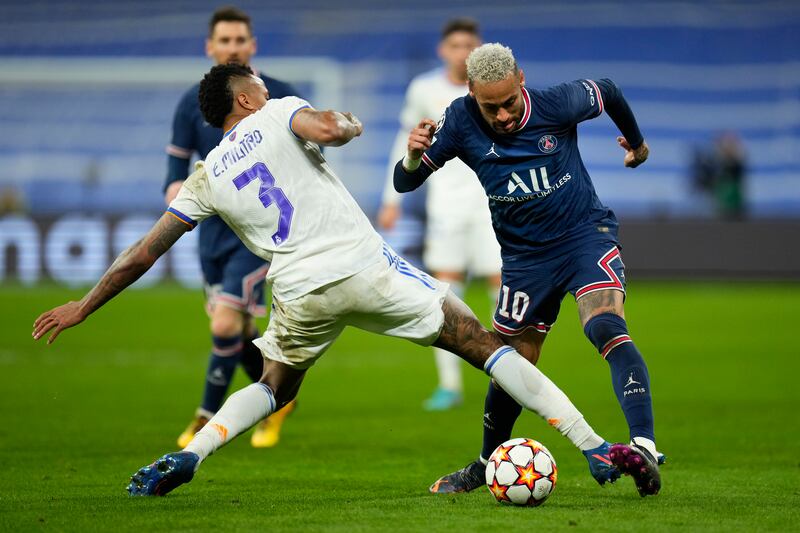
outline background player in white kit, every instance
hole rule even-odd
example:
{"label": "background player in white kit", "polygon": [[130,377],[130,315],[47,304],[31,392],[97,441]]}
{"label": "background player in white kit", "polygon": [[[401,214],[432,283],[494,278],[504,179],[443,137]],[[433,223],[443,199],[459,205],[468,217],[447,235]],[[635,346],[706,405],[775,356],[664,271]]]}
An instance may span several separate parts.
{"label": "background player in white kit", "polygon": [[[447,282],[454,293],[462,299],[467,275],[487,278],[490,286],[490,301],[494,305],[500,286],[500,249],[493,230],[485,193],[473,171],[458,158],[449,161],[429,179],[426,203],[427,222],[423,260],[425,266],[437,279]],[[441,116],[452,101],[468,94],[466,60],[472,50],[481,44],[478,22],[468,18],[455,18],[444,24],[437,52],[444,66],[414,77],[407,90],[404,105],[400,118],[401,126],[392,149],[378,222],[380,229],[392,230],[401,214],[401,194],[394,191],[393,176],[395,162],[405,156],[408,133],[424,118]],[[460,357],[441,349],[434,348],[439,384],[433,395],[423,403],[426,410],[436,411],[449,409],[461,404],[463,385]]]}
{"label": "background player in white kit", "polygon": [[350,114],[314,111],[302,99],[291,97],[269,101],[264,83],[244,66],[232,64],[214,66],[201,83],[200,99],[204,117],[215,127],[224,126],[226,133],[220,145],[209,153],[205,164],[189,177],[168,210],[141,240],[122,253],[94,288],[78,302],[71,302],[44,313],[35,321],[33,336],[37,340],[52,330],[48,344],[64,330],[79,323],[146,272],[184,233],[208,216],[219,214],[253,252],[272,263],[267,278],[272,285],[275,308],[264,336],[256,341],[266,359],[262,379],[233,394],[183,451],[168,454],[134,474],[128,489],[132,495],[162,495],[191,480],[200,463],[217,449],[295,397],[307,371],[348,325],[447,349],[485,371],[519,403],[539,414],[583,451],[604,443],[566,396],[531,363],[480,324],[468,308],[443,284],[407,264],[384,244],[350,194],[322,157],[318,144],[338,146],[361,134],[361,123]]}

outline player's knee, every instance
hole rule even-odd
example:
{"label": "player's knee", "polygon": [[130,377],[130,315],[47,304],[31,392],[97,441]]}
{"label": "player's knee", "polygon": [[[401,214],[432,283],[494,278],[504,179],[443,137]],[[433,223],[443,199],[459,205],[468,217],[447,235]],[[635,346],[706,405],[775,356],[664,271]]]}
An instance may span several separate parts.
{"label": "player's knee", "polygon": [[218,309],[212,314],[211,321],[211,331],[212,335],[220,337],[230,337],[242,335],[245,324],[244,318],[241,314],[234,310],[225,308],[222,312]]}
{"label": "player's knee", "polygon": [[522,335],[515,337],[500,335],[503,340],[509,345],[513,347],[517,352],[534,365],[536,365],[540,356],[544,335],[540,333],[541,339],[535,338],[527,332]]}
{"label": "player's knee", "polygon": [[628,337],[628,333],[626,321],[620,316],[614,313],[606,312],[593,317],[588,321],[584,327],[584,332],[587,337],[598,350],[602,354],[604,350],[611,341],[622,336]]}

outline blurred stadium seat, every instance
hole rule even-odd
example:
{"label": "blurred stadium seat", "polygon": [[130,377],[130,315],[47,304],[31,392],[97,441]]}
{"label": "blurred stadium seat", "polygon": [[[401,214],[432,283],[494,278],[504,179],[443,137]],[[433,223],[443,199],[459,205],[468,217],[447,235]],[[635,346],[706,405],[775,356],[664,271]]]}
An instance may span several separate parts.
{"label": "blurred stadium seat", "polygon": [[[693,148],[724,131],[735,131],[743,140],[748,156],[746,199],[749,215],[756,218],[800,218],[800,48],[795,43],[800,24],[800,11],[792,2],[775,2],[754,7],[743,4],[646,2],[633,11],[625,2],[567,2],[545,6],[514,2],[489,5],[444,1],[434,5],[417,0],[398,6],[304,0],[290,3],[245,1],[238,4],[251,13],[261,49],[253,65],[295,83],[317,107],[339,107],[355,112],[365,123],[365,136],[345,148],[326,153],[368,215],[376,211],[405,86],[413,75],[438,64],[433,54],[439,24],[451,15],[468,14],[481,20],[486,41],[501,41],[513,47],[531,86],[543,86],[581,77],[611,77],[624,89],[651,147],[652,159],[634,173],[622,168],[614,124],[604,117],[581,127],[581,150],[601,198],[624,218],[713,217],[713,210],[694,189],[688,172]],[[3,3],[4,19],[0,24],[0,130],[0,192],[11,199],[2,202],[37,216],[55,216],[68,212],[120,214],[135,212],[157,213],[162,207],[161,190],[172,111],[182,92],[209,66],[202,54],[207,18],[216,2],[111,3],[89,0],[81,3],[32,1],[24,4]]]}

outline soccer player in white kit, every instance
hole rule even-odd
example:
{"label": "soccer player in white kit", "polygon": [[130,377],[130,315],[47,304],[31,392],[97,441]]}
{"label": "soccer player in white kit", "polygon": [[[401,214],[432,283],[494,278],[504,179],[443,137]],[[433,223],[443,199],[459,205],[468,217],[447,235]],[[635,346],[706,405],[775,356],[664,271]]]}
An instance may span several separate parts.
{"label": "soccer player in white kit", "polygon": [[264,353],[265,365],[262,379],[232,394],[183,451],[167,454],[134,474],[128,487],[130,495],[162,495],[191,480],[203,459],[296,396],[306,372],[348,325],[447,349],[490,374],[517,402],[539,414],[582,450],[604,443],[560,390],[526,359],[481,325],[466,305],[448,290],[447,285],[414,268],[387,247],[321,154],[318,145],[340,146],[362,133],[361,123],[348,113],[314,111],[306,102],[294,96],[270,101],[263,81],[240,64],[217,65],[204,77],[199,94],[203,115],[211,125],[227,131],[220,145],[209,153],[204,163],[186,180],[176,199],[147,235],[121,254],[93,289],[78,302],[71,302],[44,313],[35,321],[33,336],[37,340],[52,330],[48,345],[65,329],[78,324],[147,271],[184,233],[212,214],[219,214],[253,252],[272,263],[266,280],[272,285],[275,308],[264,336],[254,341]]}
{"label": "soccer player in white kit", "polygon": [[[466,275],[487,278],[490,286],[490,300],[493,305],[499,292],[501,263],[500,248],[493,230],[485,193],[473,171],[458,158],[448,162],[429,179],[426,203],[427,222],[423,260],[425,266],[437,279],[447,282],[454,293],[463,299]],[[408,133],[424,118],[441,116],[452,101],[468,94],[466,60],[470,52],[482,43],[477,21],[466,18],[455,18],[444,24],[437,52],[445,65],[414,78],[407,89],[404,106],[400,116],[401,128],[397,135],[392,149],[378,222],[381,229],[391,231],[400,215],[401,194],[396,192],[393,183],[394,164],[405,155]],[[435,411],[447,410],[462,404],[463,384],[460,358],[445,350],[434,348],[435,358],[439,381],[437,389],[423,404],[426,410]]]}

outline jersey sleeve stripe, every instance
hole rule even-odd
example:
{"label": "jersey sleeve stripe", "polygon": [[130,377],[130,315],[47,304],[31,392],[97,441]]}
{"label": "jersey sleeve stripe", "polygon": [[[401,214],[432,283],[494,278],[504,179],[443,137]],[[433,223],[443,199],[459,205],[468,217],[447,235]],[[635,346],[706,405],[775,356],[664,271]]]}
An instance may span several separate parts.
{"label": "jersey sleeve stripe", "polygon": [[192,230],[196,227],[198,223],[186,215],[182,213],[176,209],[169,207],[166,212],[189,226]]}
{"label": "jersey sleeve stripe", "polygon": [[192,151],[188,149],[177,146],[173,144],[168,144],[165,149],[167,154],[183,159],[188,159],[191,157]]}
{"label": "jersey sleeve stripe", "polygon": [[593,87],[597,96],[598,104],[598,116],[603,113],[604,105],[600,89],[594,81],[589,79],[588,81]]}
{"label": "jersey sleeve stripe", "polygon": [[435,171],[441,168],[432,161],[427,155],[428,154],[423,154],[422,156],[422,160],[431,170]]}
{"label": "jersey sleeve stripe", "polygon": [[292,124],[295,117],[298,112],[304,109],[311,109],[310,105],[306,104],[296,109],[290,116],[288,123],[288,127],[290,132],[298,139],[302,140],[302,138],[297,135],[292,128]]}

